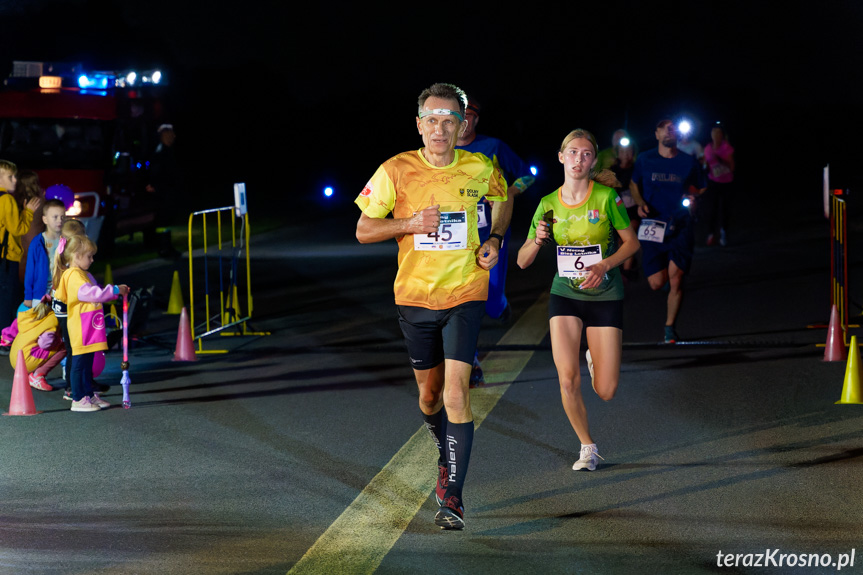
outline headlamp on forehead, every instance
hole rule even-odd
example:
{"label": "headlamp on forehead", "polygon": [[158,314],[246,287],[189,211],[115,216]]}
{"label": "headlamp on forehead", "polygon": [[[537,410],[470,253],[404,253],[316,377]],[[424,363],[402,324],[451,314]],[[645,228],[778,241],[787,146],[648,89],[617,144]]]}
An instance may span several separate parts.
{"label": "headlamp on forehead", "polygon": [[464,119],[460,112],[452,110],[446,109],[441,109],[439,108],[437,109],[428,110],[420,112],[419,117],[421,119],[427,116],[432,115],[453,115],[457,117],[461,123]]}

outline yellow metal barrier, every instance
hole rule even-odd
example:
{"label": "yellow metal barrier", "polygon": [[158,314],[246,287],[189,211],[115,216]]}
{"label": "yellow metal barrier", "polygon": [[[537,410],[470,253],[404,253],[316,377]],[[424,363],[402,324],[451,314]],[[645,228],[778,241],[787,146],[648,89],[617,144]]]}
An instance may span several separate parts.
{"label": "yellow metal barrier", "polygon": [[831,270],[831,305],[837,306],[844,342],[847,347],[848,313],[848,301],[846,285],[847,273],[847,218],[844,199],[837,197],[836,191],[832,197],[831,226],[832,253]]}
{"label": "yellow metal barrier", "polygon": [[[240,218],[234,217],[234,206],[193,212],[189,217],[188,232],[190,315],[191,333],[193,340],[197,342],[197,353],[227,353],[229,350],[203,350],[203,338],[215,334],[226,336],[256,336],[269,335],[269,332],[253,332],[248,330],[247,322],[251,318],[253,309],[249,257],[249,247],[250,230],[247,213]],[[194,224],[200,215],[201,227],[204,285],[204,306],[206,318],[204,324],[204,332],[196,336],[195,311],[195,289]],[[214,321],[215,316],[211,315],[209,254],[214,251],[218,254],[219,307],[218,322]],[[229,282],[226,293],[224,284],[223,257],[223,245],[228,241],[223,239],[223,212],[227,212],[226,217],[230,224],[230,260]],[[247,315],[241,316],[238,298],[239,254],[244,252]],[[212,245],[208,240],[208,215],[216,219],[216,242]],[[237,224],[238,219],[243,223],[238,244]]]}

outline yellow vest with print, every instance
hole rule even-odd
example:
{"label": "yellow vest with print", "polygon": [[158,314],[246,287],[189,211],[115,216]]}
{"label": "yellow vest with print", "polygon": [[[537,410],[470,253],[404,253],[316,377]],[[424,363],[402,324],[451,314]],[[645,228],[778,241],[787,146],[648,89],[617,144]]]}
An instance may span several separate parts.
{"label": "yellow vest with print", "polygon": [[67,324],[72,350],[72,355],[79,355],[107,349],[104,313],[101,303],[83,302],[78,299],[79,289],[85,285],[97,285],[95,281],[90,274],[78,268],[70,268],[63,273],[55,294],[58,300],[66,302],[68,314]]}
{"label": "yellow vest with print", "polygon": [[[40,320],[35,309],[31,309],[18,313],[17,320],[18,333],[13,342],[10,351],[10,360],[12,368],[16,368],[18,351],[22,350],[27,371],[31,373],[64,347],[58,326],[58,322],[53,312],[49,312]],[[41,334],[48,331],[56,331],[55,343],[46,351],[38,347],[38,339]]]}

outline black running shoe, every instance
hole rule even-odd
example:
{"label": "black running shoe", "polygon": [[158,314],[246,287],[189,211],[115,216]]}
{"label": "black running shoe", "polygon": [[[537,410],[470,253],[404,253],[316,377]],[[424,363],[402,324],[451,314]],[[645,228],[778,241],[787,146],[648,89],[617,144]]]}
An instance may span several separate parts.
{"label": "black running shoe", "polygon": [[675,344],[679,339],[674,326],[665,326],[665,333],[664,340],[666,344]]}
{"label": "black running shoe", "polygon": [[464,510],[459,499],[454,496],[449,496],[443,503],[437,512],[434,519],[436,525],[444,529],[452,529],[459,530],[464,529],[465,523],[463,518]]}
{"label": "black running shoe", "polygon": [[442,505],[443,503],[448,485],[448,475],[446,466],[439,464],[438,467],[439,472],[435,490],[435,498],[438,505]]}

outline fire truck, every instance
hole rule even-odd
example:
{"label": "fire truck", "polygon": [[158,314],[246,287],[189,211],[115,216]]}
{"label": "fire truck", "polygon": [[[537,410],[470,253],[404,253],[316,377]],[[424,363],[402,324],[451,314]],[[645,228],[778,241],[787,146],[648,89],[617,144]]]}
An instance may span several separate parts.
{"label": "fire truck", "polygon": [[0,90],[0,158],[12,161],[21,169],[30,169],[38,173],[43,190],[59,184],[71,190],[75,200],[67,203],[67,215],[79,219],[85,224],[89,237],[96,242],[102,254],[110,255],[116,237],[142,231],[146,236],[155,232],[155,210],[151,195],[146,192],[148,160],[157,145],[157,127],[165,121],[164,82],[159,72],[90,72],[77,65],[36,62],[14,62],[11,73]]}

